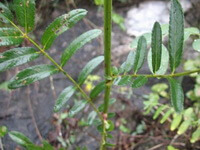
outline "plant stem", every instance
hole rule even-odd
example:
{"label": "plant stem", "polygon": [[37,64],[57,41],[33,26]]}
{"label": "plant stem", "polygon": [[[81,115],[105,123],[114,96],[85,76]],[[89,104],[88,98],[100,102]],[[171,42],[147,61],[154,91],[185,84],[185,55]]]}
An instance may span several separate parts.
{"label": "plant stem", "polygon": [[107,120],[107,116],[109,105],[110,93],[112,84],[109,83],[113,82],[110,80],[111,74],[111,40],[112,22],[112,0],[104,0],[104,51],[105,69],[106,84],[105,91],[104,102],[103,119],[104,119],[103,126],[102,139],[100,148],[101,150],[105,150],[106,149],[106,145],[105,147],[107,133],[106,130],[106,126],[105,124]]}
{"label": "plant stem", "polygon": [[0,149],[3,150],[4,150],[3,145],[1,138],[0,139]]}

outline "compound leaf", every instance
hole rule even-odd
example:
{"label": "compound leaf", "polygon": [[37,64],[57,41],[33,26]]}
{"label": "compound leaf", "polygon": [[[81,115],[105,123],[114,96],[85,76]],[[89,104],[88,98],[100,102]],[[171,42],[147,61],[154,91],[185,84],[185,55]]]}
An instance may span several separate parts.
{"label": "compound leaf", "polygon": [[17,20],[20,25],[25,28],[25,32],[27,33],[33,30],[34,29],[35,17],[35,0],[14,0],[14,5],[13,3],[14,10],[16,14]]}
{"label": "compound leaf", "polygon": [[182,8],[178,0],[172,0],[171,3],[170,19],[169,34],[169,47],[170,63],[171,71],[174,72],[175,70],[179,65],[182,59],[183,48],[184,34],[184,18]]}
{"label": "compound leaf", "polygon": [[78,50],[87,43],[91,41],[93,39],[100,35],[102,32],[101,30],[95,29],[93,30],[91,30],[84,33],[77,38],[67,47],[62,55],[61,60],[61,65],[64,66],[67,62],[72,56],[72,55],[76,53],[77,49]]}
{"label": "compound leaf", "polygon": [[13,28],[0,28],[0,46],[5,46],[18,45],[22,43],[23,39],[23,37],[19,31]]}
{"label": "compound leaf", "polygon": [[0,72],[2,72],[6,70],[20,65],[26,63],[35,59],[39,57],[39,53],[37,53],[35,49],[30,47],[25,47],[21,48],[15,48],[10,50],[3,53],[0,53]]}
{"label": "compound leaf", "polygon": [[88,62],[86,65],[80,73],[78,78],[78,82],[80,85],[83,84],[89,74],[99,65],[103,62],[104,58],[103,56],[99,56],[95,58]]}
{"label": "compound leaf", "polygon": [[140,37],[140,38],[138,42],[138,46],[137,47],[135,56],[133,69],[135,74],[137,73],[137,72],[142,66],[144,62],[146,56],[147,50],[147,44],[146,40],[144,36]]}
{"label": "compound leaf", "polygon": [[162,48],[162,32],[160,24],[157,21],[154,25],[152,33],[152,46],[151,44],[152,51],[152,63],[153,73],[157,73],[155,72],[158,71],[161,65]]}
{"label": "compound leaf", "polygon": [[54,74],[58,72],[58,70],[52,65],[37,65],[39,66],[34,66],[26,69],[20,72],[14,77],[11,80],[8,85],[8,88],[13,89],[19,88],[30,84],[34,82],[42,79]]}
{"label": "compound leaf", "polygon": [[43,49],[49,49],[56,38],[61,34],[71,28],[80,20],[87,14],[87,11],[83,9],[76,9],[71,11],[67,14],[65,14],[57,18],[48,26],[43,35],[41,39],[41,42],[44,47]]}
{"label": "compound leaf", "polygon": [[74,86],[70,86],[66,88],[61,92],[61,93],[58,98],[57,97],[56,103],[54,107],[54,111],[57,112],[64,106],[65,106],[65,105],[70,98],[71,98],[74,93],[75,93],[76,89]]}
{"label": "compound leaf", "polygon": [[11,23],[9,22],[13,20],[13,14],[12,13],[7,6],[6,6],[0,2],[0,18],[2,22],[7,23]]}
{"label": "compound leaf", "polygon": [[184,107],[183,106],[184,100],[184,96],[182,88],[180,83],[176,80],[172,78],[168,78],[168,80],[170,85],[170,89],[171,103],[174,108],[176,112],[180,112],[182,111]]}

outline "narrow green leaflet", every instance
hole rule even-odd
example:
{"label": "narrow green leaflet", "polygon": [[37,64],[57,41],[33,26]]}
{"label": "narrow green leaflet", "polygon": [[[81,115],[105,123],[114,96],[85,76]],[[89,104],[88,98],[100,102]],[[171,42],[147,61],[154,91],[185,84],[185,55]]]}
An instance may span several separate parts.
{"label": "narrow green leaflet", "polygon": [[175,117],[174,117],[172,122],[171,123],[170,130],[173,131],[178,128],[178,127],[180,124],[182,120],[182,114],[176,114]]}
{"label": "narrow green leaflet", "polygon": [[24,47],[20,48],[15,48],[10,50],[3,53],[0,53],[0,72],[2,72],[6,70],[17,66],[28,62],[33,60],[39,57],[39,53],[37,53],[35,49],[30,47]]}
{"label": "narrow green leaflet", "polygon": [[196,39],[196,41],[195,39],[192,45],[194,49],[195,50],[199,52],[200,52],[200,39]]}
{"label": "narrow green leaflet", "polygon": [[162,32],[160,24],[157,21],[154,25],[152,33],[152,46],[151,44],[152,52],[152,61],[153,73],[157,73],[155,72],[158,71],[161,65],[162,48]]}
{"label": "narrow green leaflet", "polygon": [[26,69],[17,74],[16,76],[11,79],[8,85],[8,88],[13,89],[19,88],[30,84],[36,81],[40,80],[56,73],[58,73],[58,70],[52,65],[37,65],[39,66],[34,66]]}
{"label": "narrow green leaflet", "polygon": [[[156,71],[155,74],[164,75],[166,72],[168,68],[169,58],[169,53],[167,49],[164,45],[162,45],[162,49],[161,62],[159,70]],[[150,49],[148,53],[147,60],[150,71],[153,73],[152,62],[152,50]]]}
{"label": "narrow green leaflet", "polygon": [[71,108],[68,114],[69,117],[72,117],[82,110],[86,105],[87,103],[87,101],[83,100],[81,101],[75,102],[74,106]]}
{"label": "narrow green leaflet", "polygon": [[35,17],[35,0],[14,0],[13,7],[16,14],[17,20],[20,25],[25,28],[25,32],[27,33],[33,30],[34,29]]}
{"label": "narrow green leaflet", "polygon": [[95,86],[92,90],[90,94],[90,98],[93,99],[97,97],[105,88],[105,81],[103,81],[101,82]]}
{"label": "narrow green leaflet", "polygon": [[9,22],[13,20],[13,15],[9,9],[10,8],[6,8],[8,7],[6,6],[0,2],[0,21],[6,23],[11,23]]}
{"label": "narrow green leaflet", "polygon": [[179,135],[185,133],[191,124],[191,120],[187,120],[183,122],[178,129],[178,132],[177,132]]}
{"label": "narrow green leaflet", "polygon": [[133,80],[132,84],[132,88],[138,88],[144,85],[148,82],[148,78],[144,76],[140,76],[138,77],[134,80]]}
{"label": "narrow green leaflet", "polygon": [[131,50],[125,62],[121,65],[119,69],[120,71],[120,73],[124,73],[128,72],[132,69],[134,64],[135,55],[136,54],[132,51]]}
{"label": "narrow green leaflet", "polygon": [[0,28],[0,46],[5,46],[18,45],[22,43],[23,39],[23,37],[19,31],[13,28]]}
{"label": "narrow green leaflet", "polygon": [[161,124],[163,124],[169,117],[173,112],[173,109],[169,109],[164,115],[160,121]]}
{"label": "narrow green leaflet", "polygon": [[170,63],[171,71],[174,72],[175,70],[179,65],[182,59],[183,50],[184,32],[184,17],[183,13],[182,8],[178,0],[171,0],[171,5],[170,18],[169,35],[169,47]]}
{"label": "narrow green leaflet", "polygon": [[147,44],[146,40],[144,36],[143,36],[139,39],[138,44],[138,46],[137,47],[135,56],[133,69],[135,74],[137,73],[137,72],[142,66],[144,62],[146,56],[147,50]]}
{"label": "narrow green leaflet", "polygon": [[194,143],[200,139],[200,127],[198,128],[197,129],[197,130],[193,132],[192,137],[190,140],[191,143]]}
{"label": "narrow green leaflet", "polygon": [[123,77],[119,77],[114,80],[114,85],[125,86],[130,84],[131,82],[132,77],[130,76],[121,76]]}
{"label": "narrow green leaflet", "polygon": [[68,87],[61,92],[61,93],[56,101],[56,103],[54,107],[54,111],[57,112],[64,106],[65,106],[65,105],[70,98],[71,98],[74,93],[75,93],[76,89],[74,86],[70,86]]}
{"label": "narrow green leaflet", "polygon": [[171,103],[174,108],[176,112],[180,112],[182,111],[184,107],[183,106],[184,100],[184,96],[183,91],[181,85],[176,79],[172,78],[168,78],[169,83],[170,85],[170,89]]}
{"label": "narrow green leaflet", "polygon": [[157,119],[161,112],[165,109],[166,109],[166,105],[162,105],[164,106],[159,107],[154,114],[153,117],[154,120]]}
{"label": "narrow green leaflet", "polygon": [[84,33],[77,38],[67,47],[62,55],[61,60],[61,65],[64,66],[67,62],[76,52],[78,50],[87,43],[91,41],[93,39],[99,36],[102,32],[101,30],[95,29],[93,30],[91,30]]}
{"label": "narrow green leaflet", "polygon": [[88,125],[92,125],[95,119],[96,119],[97,113],[94,111],[90,112],[90,114],[88,116],[87,121]]}
{"label": "narrow green leaflet", "polygon": [[71,28],[80,20],[87,14],[87,11],[83,9],[76,9],[71,11],[67,14],[65,14],[57,18],[48,26],[43,35],[41,40],[42,46],[43,44],[45,50],[50,48],[55,39],[61,34]]}
{"label": "narrow green leaflet", "polygon": [[184,41],[188,40],[191,35],[198,35],[200,33],[199,29],[194,27],[189,27],[191,28],[185,28],[184,31]]}
{"label": "narrow green leaflet", "polygon": [[9,135],[12,140],[18,144],[24,147],[26,147],[28,145],[33,145],[33,144],[30,140],[30,139],[26,137],[26,136],[19,132],[15,131],[11,131],[10,133],[9,131]]}
{"label": "narrow green leaflet", "polygon": [[86,65],[80,73],[78,78],[78,82],[80,85],[83,84],[89,74],[99,65],[103,62],[104,58],[103,56],[99,56],[95,58],[88,62]]}

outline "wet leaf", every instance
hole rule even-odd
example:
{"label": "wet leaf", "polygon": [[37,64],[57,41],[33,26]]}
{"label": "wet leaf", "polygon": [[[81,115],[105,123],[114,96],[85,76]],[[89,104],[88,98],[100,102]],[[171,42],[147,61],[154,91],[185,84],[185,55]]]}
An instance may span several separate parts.
{"label": "wet leaf", "polygon": [[40,80],[56,73],[58,73],[58,71],[54,66],[50,65],[37,65],[39,66],[34,66],[26,69],[20,72],[14,77],[9,81],[8,88],[13,89],[19,88],[30,84],[36,81]]}
{"label": "wet leaf", "polygon": [[36,52],[34,48],[28,47],[24,47],[20,48],[15,48],[7,51],[3,53],[0,53],[0,72],[4,71],[11,68],[15,67],[28,62],[33,60],[39,57],[39,53]]}
{"label": "wet leaf", "polygon": [[144,76],[140,76],[138,77],[134,80],[133,80],[132,84],[132,88],[138,88],[144,85],[148,82],[148,78]]}
{"label": "wet leaf", "polygon": [[65,14],[55,19],[46,29],[42,37],[41,42],[44,47],[43,49],[49,49],[56,38],[61,34],[71,28],[80,20],[87,14],[87,11],[83,9],[76,9],[71,11],[67,14]]}

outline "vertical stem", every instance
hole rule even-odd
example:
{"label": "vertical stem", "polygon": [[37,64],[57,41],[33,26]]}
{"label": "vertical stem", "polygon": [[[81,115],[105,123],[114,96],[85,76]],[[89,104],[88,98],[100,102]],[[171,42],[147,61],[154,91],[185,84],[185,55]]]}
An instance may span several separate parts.
{"label": "vertical stem", "polygon": [[103,150],[107,149],[106,148],[105,144],[106,142],[107,133],[106,131],[107,115],[109,106],[109,102],[110,96],[111,86],[109,77],[111,77],[111,40],[112,22],[112,17],[111,19],[112,13],[112,0],[104,0],[104,50],[105,68],[106,85],[105,90],[104,102],[103,119],[104,119],[103,126],[102,138],[101,145],[100,149]]}
{"label": "vertical stem", "polygon": [[0,149],[3,150],[4,150],[3,145],[1,138],[0,139]]}

